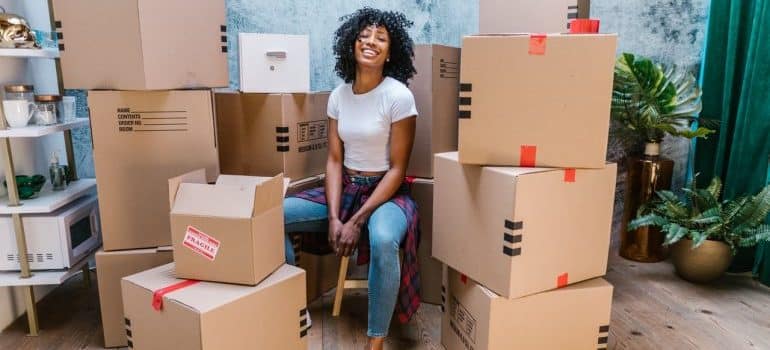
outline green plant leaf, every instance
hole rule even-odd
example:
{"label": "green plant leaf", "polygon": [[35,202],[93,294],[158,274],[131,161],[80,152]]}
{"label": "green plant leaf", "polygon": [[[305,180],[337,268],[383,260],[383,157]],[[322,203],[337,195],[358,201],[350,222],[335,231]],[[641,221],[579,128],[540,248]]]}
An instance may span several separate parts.
{"label": "green plant leaf", "polygon": [[665,218],[660,216],[656,214],[647,214],[649,215],[640,216],[633,220],[629,223],[627,229],[630,230],[635,230],[641,227],[650,226],[656,226],[661,227],[669,223]]}
{"label": "green plant leaf", "polygon": [[634,140],[660,141],[666,133],[674,136],[691,138],[704,137],[714,131],[706,127],[699,127],[694,130],[690,130],[690,122],[694,121],[701,110],[701,91],[694,76],[690,73],[672,66],[664,67],[647,58],[639,57],[629,53],[624,53],[616,60],[613,85],[611,116],[614,121],[629,134],[634,133],[638,135]]}
{"label": "green plant leaf", "polygon": [[736,223],[735,228],[736,231],[741,231],[755,227],[764,222],[770,210],[770,186],[767,186],[759,193],[751,198],[739,211],[735,219]]}
{"label": "green plant leaf", "polygon": [[675,223],[671,223],[664,226],[663,229],[666,233],[666,238],[663,244],[665,245],[669,245],[677,242],[687,235],[689,231],[688,229],[679,225]]}
{"label": "green plant leaf", "polygon": [[713,177],[710,183],[706,189],[711,195],[716,201],[719,197],[720,197],[722,188],[722,182],[720,178],[716,176],[714,177]]}

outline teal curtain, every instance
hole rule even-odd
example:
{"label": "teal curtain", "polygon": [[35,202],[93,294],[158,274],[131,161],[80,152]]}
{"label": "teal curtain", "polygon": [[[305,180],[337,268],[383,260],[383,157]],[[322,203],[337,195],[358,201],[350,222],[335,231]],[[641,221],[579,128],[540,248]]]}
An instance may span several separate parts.
{"label": "teal curtain", "polygon": [[[770,0],[713,0],[711,6],[702,80],[703,94],[703,111],[700,118],[716,119],[720,121],[717,134],[697,142],[695,158],[695,171],[700,174],[697,178],[699,185],[704,185],[716,174],[724,179],[724,194],[727,199],[742,194],[754,193],[761,189],[766,182],[770,152]],[[744,252],[736,257],[735,268],[749,270],[753,267],[763,283],[770,284],[770,245],[765,244],[750,252]]]}

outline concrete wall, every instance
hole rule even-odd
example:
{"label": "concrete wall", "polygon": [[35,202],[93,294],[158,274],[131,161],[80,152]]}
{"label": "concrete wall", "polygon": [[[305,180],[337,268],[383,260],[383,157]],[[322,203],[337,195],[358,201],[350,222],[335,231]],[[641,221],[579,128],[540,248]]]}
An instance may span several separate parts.
{"label": "concrete wall", "polygon": [[[619,34],[619,44],[618,53],[627,52],[650,57],[668,64],[675,64],[696,74],[700,70],[710,0],[641,0],[629,1],[607,0],[591,0],[591,17],[601,18],[601,31],[606,32],[615,32]],[[682,187],[686,181],[686,173],[690,151],[690,141],[682,139],[666,138],[662,146],[662,155],[675,161],[674,177],[672,187],[676,189]],[[617,243],[617,235],[622,214],[625,177],[624,153],[616,139],[610,138],[608,158],[620,162],[613,230],[614,243]]]}

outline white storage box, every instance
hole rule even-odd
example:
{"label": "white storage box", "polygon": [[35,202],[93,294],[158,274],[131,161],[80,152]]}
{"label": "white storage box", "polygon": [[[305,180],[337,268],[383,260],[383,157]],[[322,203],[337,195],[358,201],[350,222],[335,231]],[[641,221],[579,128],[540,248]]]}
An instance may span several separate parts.
{"label": "white storage box", "polygon": [[310,92],[309,68],[309,39],[307,35],[264,34],[251,33],[239,33],[240,90],[244,92],[275,93]]}

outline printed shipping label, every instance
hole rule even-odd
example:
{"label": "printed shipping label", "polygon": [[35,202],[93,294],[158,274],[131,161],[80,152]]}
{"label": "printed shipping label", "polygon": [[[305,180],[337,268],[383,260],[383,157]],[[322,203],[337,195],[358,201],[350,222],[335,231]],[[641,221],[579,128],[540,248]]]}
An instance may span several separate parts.
{"label": "printed shipping label", "polygon": [[477,320],[459,301],[456,297],[452,296],[450,300],[450,327],[455,334],[460,338],[466,349],[475,349],[476,337]]}
{"label": "printed shipping label", "polygon": [[183,245],[188,248],[211,261],[215,260],[220,245],[220,241],[204,233],[192,226],[188,226],[183,241]]}
{"label": "printed shipping label", "polygon": [[304,122],[298,123],[298,142],[305,142],[317,140],[325,140],[327,137],[328,120],[318,120],[316,121]]}

